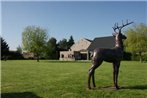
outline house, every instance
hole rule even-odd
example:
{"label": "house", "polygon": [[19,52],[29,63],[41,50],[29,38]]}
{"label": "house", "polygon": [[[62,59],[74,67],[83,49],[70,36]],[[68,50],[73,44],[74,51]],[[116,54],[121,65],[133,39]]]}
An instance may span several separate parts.
{"label": "house", "polygon": [[113,48],[115,45],[115,38],[112,36],[108,36],[106,37],[98,37],[93,40],[94,41],[85,38],[80,40],[80,41],[77,42],[73,45],[71,47],[69,51],[61,51],[60,54],[60,60],[88,60],[92,57],[90,57],[91,53],[93,53],[94,49],[97,48]]}
{"label": "house", "polygon": [[74,44],[73,44],[69,50],[70,51],[60,51],[60,58],[58,59],[63,60],[84,60],[89,59],[89,51],[87,50],[92,41],[88,39],[84,38],[80,40]]}
{"label": "house", "polygon": [[22,53],[24,58],[27,59],[34,59],[35,57],[34,53],[30,52],[24,52]]}

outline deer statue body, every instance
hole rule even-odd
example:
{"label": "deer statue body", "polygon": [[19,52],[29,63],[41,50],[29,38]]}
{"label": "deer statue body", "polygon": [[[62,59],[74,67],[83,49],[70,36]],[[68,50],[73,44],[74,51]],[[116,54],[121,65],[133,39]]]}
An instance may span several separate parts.
{"label": "deer statue body", "polygon": [[[92,76],[93,87],[96,87],[94,77],[95,69],[99,67],[102,63],[104,61],[109,62],[113,64],[113,79],[114,85],[116,89],[120,89],[119,88],[117,80],[118,82],[118,76],[120,63],[123,57],[123,39],[126,39],[126,36],[121,33],[121,29],[125,26],[130,24],[134,22],[132,22],[128,23],[127,21],[127,24],[124,25],[124,23],[122,26],[118,26],[118,24],[115,24],[115,26],[113,28],[115,32],[113,35],[115,38],[115,47],[111,49],[97,48],[94,50],[92,60],[92,65],[90,69],[89,68],[88,84],[88,88],[91,89],[90,82]],[[116,28],[119,31],[117,32],[116,33]]]}

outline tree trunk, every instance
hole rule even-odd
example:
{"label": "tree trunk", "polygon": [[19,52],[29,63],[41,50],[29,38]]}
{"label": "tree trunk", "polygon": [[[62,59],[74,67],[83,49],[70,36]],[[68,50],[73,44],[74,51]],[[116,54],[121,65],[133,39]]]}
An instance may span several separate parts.
{"label": "tree trunk", "polygon": [[140,62],[142,62],[142,52],[139,52]]}
{"label": "tree trunk", "polygon": [[7,57],[5,55],[4,60],[5,61],[7,61]]}
{"label": "tree trunk", "polygon": [[37,62],[39,62],[39,53],[37,53]]}
{"label": "tree trunk", "polygon": [[37,62],[39,62],[39,57],[37,57]]}
{"label": "tree trunk", "polygon": [[135,53],[133,51],[132,56],[131,58],[133,62],[135,59]]}

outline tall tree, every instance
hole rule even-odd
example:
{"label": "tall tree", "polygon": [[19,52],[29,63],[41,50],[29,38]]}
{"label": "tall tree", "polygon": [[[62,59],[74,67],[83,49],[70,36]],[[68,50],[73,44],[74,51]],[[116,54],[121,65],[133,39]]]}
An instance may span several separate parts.
{"label": "tall tree", "polygon": [[22,49],[20,45],[17,47],[17,52],[21,54],[22,54]]}
{"label": "tall tree", "polygon": [[1,40],[1,59],[2,59],[6,60],[9,52],[9,47],[6,41],[1,37],[0,36]]}
{"label": "tall tree", "polygon": [[73,37],[71,35],[68,41],[68,48],[69,50],[71,46],[75,43]]}
{"label": "tall tree", "polygon": [[56,38],[52,37],[52,39],[51,37],[47,43],[46,52],[46,57],[49,59],[57,59],[58,58],[57,55],[57,46],[56,42],[57,42]]}
{"label": "tall tree", "polygon": [[60,50],[68,50],[68,44],[67,39],[63,38],[65,39],[63,39],[58,42],[58,46]]}
{"label": "tall tree", "polygon": [[74,44],[74,40],[72,36],[71,35],[68,41],[66,41],[68,40],[64,38],[58,42],[58,46],[61,51],[63,50],[68,51],[66,50],[70,49],[70,47]]}
{"label": "tall tree", "polygon": [[142,24],[137,25],[132,28],[131,28],[126,32],[127,36],[127,40],[125,42],[126,50],[132,53],[133,54],[138,53],[140,57],[140,61],[142,62],[142,54],[143,52],[147,52],[147,43],[146,45],[147,39],[147,26],[145,24],[141,23]]}
{"label": "tall tree", "polygon": [[43,51],[44,53],[44,49],[48,36],[47,37],[47,32],[46,30],[39,27],[31,26],[27,26],[22,33],[22,39],[23,49],[34,53],[37,58],[38,63],[39,61],[39,56],[40,56]]}

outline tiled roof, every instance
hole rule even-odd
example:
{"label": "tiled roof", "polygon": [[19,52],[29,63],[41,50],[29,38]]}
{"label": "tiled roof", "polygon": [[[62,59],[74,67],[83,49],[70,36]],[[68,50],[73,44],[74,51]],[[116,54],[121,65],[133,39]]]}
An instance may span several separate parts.
{"label": "tiled roof", "polygon": [[89,51],[92,51],[96,48],[113,48],[115,45],[115,38],[113,36],[110,36],[106,37],[101,37],[95,38],[91,44],[88,48]]}

